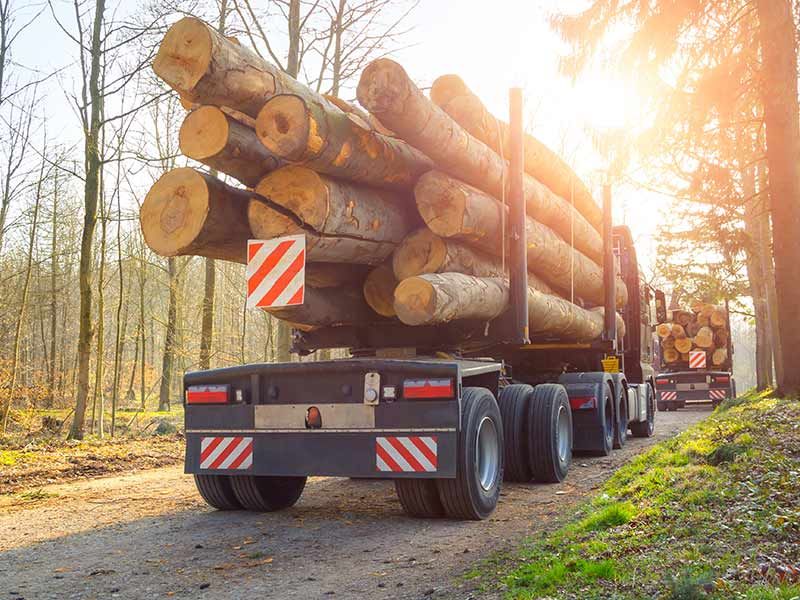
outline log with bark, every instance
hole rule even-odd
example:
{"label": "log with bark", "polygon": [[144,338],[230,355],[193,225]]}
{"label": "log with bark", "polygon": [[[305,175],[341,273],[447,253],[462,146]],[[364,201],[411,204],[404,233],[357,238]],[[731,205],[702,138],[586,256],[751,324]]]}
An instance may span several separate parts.
{"label": "log with bark", "polygon": [[160,45],[153,66],[155,73],[189,102],[231,107],[255,118],[268,99],[277,94],[290,93],[315,96],[323,101],[322,97],[263,59],[251,50],[223,36],[214,28],[197,18],[185,17],[170,27]]}
{"label": "log with bark", "polygon": [[341,286],[336,288],[318,289],[307,287],[305,291],[304,303],[299,306],[271,309],[267,311],[274,316],[283,320],[288,321],[297,327],[306,330],[327,326],[348,325],[356,324],[366,326],[385,320],[372,310],[364,300],[360,286]]}
{"label": "log with bark", "polygon": [[[493,197],[482,191],[439,171],[432,171],[422,176],[415,187],[415,195],[418,211],[431,230],[438,235],[465,241],[497,256],[502,255],[503,249],[502,240],[507,237],[502,218],[507,209]],[[602,268],[578,250],[573,248],[546,226],[526,216],[527,257],[529,269],[567,297],[573,295],[597,306],[604,302]],[[617,277],[616,286],[616,301],[619,308],[627,303],[627,289],[623,281]]]}
{"label": "log with bark", "polygon": [[662,355],[663,361],[669,363],[686,362],[691,351],[702,351],[706,353],[708,366],[724,366],[728,360],[728,351],[729,333],[727,329],[727,311],[722,307],[696,300],[691,303],[691,311],[676,309],[671,311],[671,322],[659,324],[655,330],[661,339]]}
{"label": "log with bark", "polygon": [[268,173],[284,165],[284,161],[275,156],[261,144],[252,128],[248,127],[214,106],[203,106],[194,110],[186,116],[179,132],[179,148],[184,155],[232,177],[250,187],[254,186]]}
{"label": "log with bark", "polygon": [[213,177],[190,168],[178,168],[167,172],[158,179],[147,194],[140,210],[140,222],[146,243],[154,252],[162,256],[194,255],[242,263],[246,261],[247,240],[252,237],[247,215],[251,194],[228,185]]}
{"label": "log with bark", "polygon": [[277,156],[289,162],[300,163],[329,175],[381,187],[410,188],[424,172],[433,167],[431,161],[419,151],[401,140],[381,135],[364,123],[361,118],[345,112],[324,99],[290,94],[275,96],[265,103],[256,120],[256,132],[263,145]]}
{"label": "log with bark", "polygon": [[[502,278],[484,278],[455,273],[417,275],[400,282],[395,291],[395,311],[402,322],[411,325],[425,325],[449,322],[458,319],[494,319],[506,310],[509,301],[508,282]],[[528,288],[529,324],[531,333],[545,333],[573,341],[589,341],[599,338],[603,329],[603,310],[594,311],[583,309],[563,299]]]}
{"label": "log with bark", "polygon": [[[505,157],[511,154],[509,125],[493,116],[479,99],[457,75],[445,75],[434,81],[430,93],[431,100],[446,112],[471,135]],[[523,137],[524,151],[524,168],[527,173],[541,182],[559,196],[571,202],[593,227],[600,233],[602,226],[602,212],[586,186],[568,165],[560,157],[532,135],[528,134]]]}
{"label": "log with bark", "polygon": [[410,202],[396,192],[359,185],[325,176],[305,167],[297,166],[288,166],[269,174],[260,181],[255,190],[257,194],[294,215],[305,225],[320,235],[346,237],[364,241],[396,244],[400,242],[417,223],[418,219]]}
{"label": "log with bark", "polygon": [[[509,178],[506,163],[490,148],[470,135],[442,110],[431,102],[411,80],[400,65],[388,59],[380,59],[371,63],[362,73],[357,90],[358,100],[384,124],[432,159],[440,169],[501,199],[506,195]],[[602,239],[596,229],[574,208],[533,177],[525,174],[523,184],[525,201],[528,214],[553,229],[565,239],[574,239],[576,247],[599,265],[602,261]]]}

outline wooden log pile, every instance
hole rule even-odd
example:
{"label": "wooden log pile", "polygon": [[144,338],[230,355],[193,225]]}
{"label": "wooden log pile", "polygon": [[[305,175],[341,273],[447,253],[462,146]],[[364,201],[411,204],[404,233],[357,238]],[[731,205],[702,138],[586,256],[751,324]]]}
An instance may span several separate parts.
{"label": "wooden log pile", "polygon": [[[178,137],[182,154],[242,185],[235,185],[188,166],[167,172],[152,187],[142,205],[140,220],[147,245],[162,256],[193,255],[245,263],[247,239],[269,239],[292,234],[305,235],[307,252],[306,301],[302,307],[271,310],[272,314],[305,329],[341,325],[366,325],[395,318],[407,325],[430,325],[463,319],[493,320],[508,310],[507,244],[508,126],[495,118],[457,76],[439,78],[427,98],[399,64],[379,58],[364,69],[356,92],[361,107],[312,91],[234,40],[224,37],[199,19],[186,17],[166,32],[153,65],[155,73],[177,93],[188,112]],[[527,135],[524,183],[531,332],[571,341],[590,341],[601,334],[603,293],[601,211],[583,184],[562,160],[535,138]],[[628,291],[619,276],[615,287],[617,307],[625,306]]]}
{"label": "wooden log pile", "polygon": [[655,330],[660,338],[663,362],[672,367],[688,367],[689,353],[695,351],[702,351],[706,353],[706,363],[709,368],[722,367],[728,363],[729,335],[727,310],[723,307],[701,302],[693,302],[690,310],[673,310],[669,321],[658,325]]}

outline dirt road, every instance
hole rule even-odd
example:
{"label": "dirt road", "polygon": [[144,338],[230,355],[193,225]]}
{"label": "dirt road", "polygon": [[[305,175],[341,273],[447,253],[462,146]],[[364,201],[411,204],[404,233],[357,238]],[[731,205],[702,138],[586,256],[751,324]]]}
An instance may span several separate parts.
{"label": "dirt road", "polygon": [[670,437],[709,414],[706,408],[658,414],[657,435],[650,440],[633,440],[606,459],[576,457],[567,482],[559,485],[505,485],[498,511],[486,522],[414,520],[404,517],[390,482],[314,478],[298,504],[288,511],[270,514],[211,512],[197,496],[191,479],[175,466],[128,475],[50,486],[24,497],[0,497],[0,597],[33,599],[146,598],[170,597],[215,598],[383,598],[470,597],[469,587],[458,578],[475,560],[550,527],[557,518],[606,479],[616,467],[655,442]]}

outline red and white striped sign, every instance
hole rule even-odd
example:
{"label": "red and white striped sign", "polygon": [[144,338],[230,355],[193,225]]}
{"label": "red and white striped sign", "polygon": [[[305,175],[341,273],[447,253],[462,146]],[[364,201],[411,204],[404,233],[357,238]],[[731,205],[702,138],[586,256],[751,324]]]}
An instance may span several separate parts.
{"label": "red and white striped sign", "polygon": [[201,437],[200,469],[231,470],[245,470],[251,468],[253,461],[253,437],[238,437],[233,436],[229,437]]}
{"label": "red and white striped sign", "polygon": [[689,367],[693,369],[706,368],[706,351],[691,351],[689,354]]}
{"label": "red and white striped sign", "polygon": [[274,308],[301,305],[304,301],[305,261],[305,236],[301,234],[266,240],[248,240],[248,260],[246,269],[247,285],[247,308]]}
{"label": "red and white striped sign", "polygon": [[422,437],[412,436],[410,437],[376,437],[376,466],[378,471],[389,472],[437,472],[437,440],[436,436]]}
{"label": "red and white striped sign", "polygon": [[715,400],[724,400],[727,396],[727,390],[723,389],[709,389],[709,395],[710,399]]}
{"label": "red and white striped sign", "polygon": [[672,400],[676,400],[677,398],[677,392],[675,391],[662,391],[661,393],[660,391],[661,399],[661,400],[665,401]]}

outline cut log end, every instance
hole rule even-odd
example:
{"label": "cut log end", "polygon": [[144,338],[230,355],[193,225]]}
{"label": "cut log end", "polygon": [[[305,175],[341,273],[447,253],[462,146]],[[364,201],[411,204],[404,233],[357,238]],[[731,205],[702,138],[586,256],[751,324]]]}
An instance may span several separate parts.
{"label": "cut log end", "polygon": [[293,235],[303,233],[302,227],[294,220],[288,216],[278,212],[260,200],[254,198],[250,200],[248,207],[248,220],[254,236],[259,239],[270,239],[286,235]]}
{"label": "cut log end", "polygon": [[153,251],[162,256],[176,256],[181,254],[191,245],[203,228],[209,209],[209,191],[206,181],[201,174],[190,168],[180,168],[167,172],[150,189],[141,208],[140,219],[146,242]]}
{"label": "cut log end", "polygon": [[375,268],[368,274],[363,286],[363,291],[364,297],[368,305],[378,314],[385,317],[392,317],[397,316],[394,307],[394,293],[398,283],[395,277],[391,266],[386,263]]}
{"label": "cut log end", "polygon": [[190,158],[200,161],[216,155],[225,148],[229,135],[229,128],[228,119],[222,110],[214,106],[202,106],[189,114],[184,121],[179,131],[179,145],[182,152]]}
{"label": "cut log end", "polygon": [[304,222],[318,229],[322,227],[328,215],[328,190],[322,177],[313,170],[299,166],[288,166],[271,173],[260,181],[256,188],[258,194],[282,206],[296,215]]}
{"label": "cut log end", "polygon": [[408,86],[408,76],[401,65],[390,59],[382,58],[374,61],[367,66],[362,73],[357,89],[357,95],[359,102],[380,119],[382,114],[403,114],[405,101],[411,95],[412,91]]}
{"label": "cut log end", "polygon": [[421,277],[411,277],[400,282],[394,292],[394,309],[402,322],[408,325],[422,325],[430,322],[436,313],[436,293],[433,285]]}
{"label": "cut log end", "polygon": [[187,93],[191,91],[209,68],[212,56],[212,40],[207,25],[198,19],[191,17],[187,17],[182,19],[169,28],[160,46],[153,64],[153,69],[158,76],[173,88],[181,92]]}
{"label": "cut log end", "polygon": [[303,99],[295,95],[280,95],[270,99],[259,112],[256,121],[256,134],[265,146],[277,155],[287,160],[299,160],[306,151],[311,140],[309,136],[313,134],[311,130],[311,119],[306,105]]}
{"label": "cut log end", "polygon": [[407,236],[394,252],[392,264],[395,276],[400,281],[421,274],[439,272],[441,266],[446,259],[447,249],[441,238],[434,234],[427,227],[416,231]]}
{"label": "cut log end", "polygon": [[464,82],[458,75],[452,74],[447,74],[437,78],[433,83],[430,92],[431,101],[438,106],[442,107],[448,104],[455,97],[471,94],[471,92]]}
{"label": "cut log end", "polygon": [[462,226],[466,209],[466,192],[463,186],[452,185],[453,180],[439,171],[431,171],[421,176],[415,187],[415,196],[417,207],[424,221],[433,232],[442,237],[451,237],[470,232],[464,232]]}
{"label": "cut log end", "polygon": [[674,349],[682,354],[687,353],[692,350],[693,344],[691,339],[686,337],[682,337],[684,338],[675,339]]}

